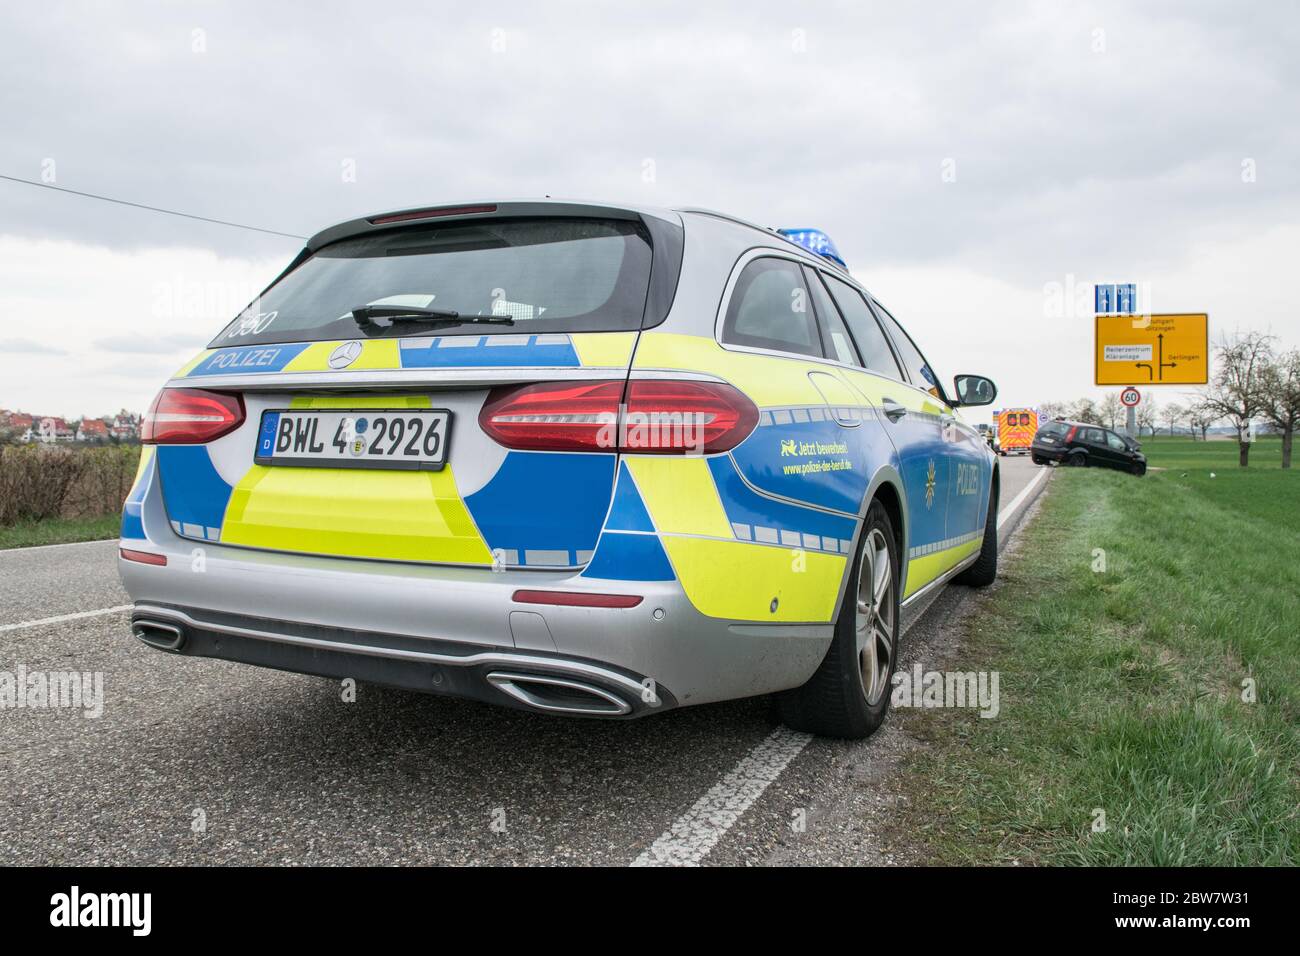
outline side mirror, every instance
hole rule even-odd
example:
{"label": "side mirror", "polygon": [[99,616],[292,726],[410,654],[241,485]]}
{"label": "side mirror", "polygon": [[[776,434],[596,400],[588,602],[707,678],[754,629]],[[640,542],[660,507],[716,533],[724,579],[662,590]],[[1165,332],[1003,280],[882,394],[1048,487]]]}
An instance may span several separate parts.
{"label": "side mirror", "polygon": [[997,389],[993,381],[985,377],[977,375],[962,374],[958,375],[954,379],[959,406],[981,406],[988,405],[995,401],[997,394]]}

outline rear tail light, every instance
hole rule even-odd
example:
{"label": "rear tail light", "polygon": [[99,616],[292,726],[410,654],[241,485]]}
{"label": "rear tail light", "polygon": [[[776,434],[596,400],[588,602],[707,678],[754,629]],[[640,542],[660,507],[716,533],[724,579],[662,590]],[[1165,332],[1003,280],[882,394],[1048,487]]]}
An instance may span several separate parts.
{"label": "rear tail light", "polygon": [[630,383],[626,405],[625,440],[622,450],[676,452],[696,450],[707,454],[728,451],[747,438],[757,425],[759,413],[753,402],[735,388],[727,384],[673,380],[635,380]]}
{"label": "rear tail light", "polygon": [[638,595],[616,594],[588,592],[571,592],[519,589],[514,592],[512,597],[515,602],[559,606],[606,608],[630,608],[639,605],[644,598]]}
{"label": "rear tail light", "polygon": [[1073,441],[1075,437],[1077,430],[1077,426],[1073,426],[1069,428],[1069,429],[1065,437],[1065,442],[1068,443]]}
{"label": "rear tail light", "polygon": [[241,395],[188,388],[163,388],[142,421],[141,442],[145,444],[191,444],[207,442],[226,434],[238,427],[246,419]]}
{"label": "rear tail light", "polygon": [[734,387],[723,383],[676,380],[632,380],[625,389],[623,381],[544,383],[494,390],[479,415],[482,430],[499,443],[513,449],[563,451],[611,451],[667,454],[724,452],[736,446],[752,432],[758,421],[758,407]]}
{"label": "rear tail light", "polygon": [[135,562],[158,566],[167,566],[167,560],[166,555],[122,548],[119,548],[119,554],[122,559]]}

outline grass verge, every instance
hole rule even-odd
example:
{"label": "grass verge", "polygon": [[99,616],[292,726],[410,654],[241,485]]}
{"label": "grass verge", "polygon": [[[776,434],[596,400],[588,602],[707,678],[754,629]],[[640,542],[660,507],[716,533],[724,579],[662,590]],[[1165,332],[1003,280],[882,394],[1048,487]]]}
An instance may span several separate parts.
{"label": "grass verge", "polygon": [[[930,742],[910,760],[905,777],[910,799],[898,827],[925,843],[935,862],[1118,865],[1296,865],[1300,858],[1300,471],[1281,471],[1276,443],[1259,443],[1248,471],[1237,468],[1234,442],[1145,441],[1153,470],[1144,479],[1102,470],[1060,470],[999,585],[964,624],[961,658],[950,667],[1000,672],[1001,709],[993,720],[962,710],[906,711],[905,727]],[[1098,810],[1105,813],[1105,831],[1094,831]]]}
{"label": "grass verge", "polygon": [[114,514],[93,518],[63,519],[48,519],[36,522],[24,522],[0,527],[0,549],[84,541],[118,537],[121,521],[120,515]]}

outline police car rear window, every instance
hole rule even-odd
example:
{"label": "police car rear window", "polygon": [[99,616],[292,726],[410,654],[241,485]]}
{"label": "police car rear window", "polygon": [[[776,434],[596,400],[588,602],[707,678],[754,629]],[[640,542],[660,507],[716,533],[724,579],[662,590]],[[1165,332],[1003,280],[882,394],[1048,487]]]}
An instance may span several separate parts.
{"label": "police car rear window", "polygon": [[740,273],[731,295],[723,325],[722,340],[728,343],[775,351],[822,357],[822,346],[813,311],[808,302],[808,293],[798,264],[784,258],[760,257],[747,264]]}
{"label": "police car rear window", "polygon": [[[344,240],[321,249],[270,288],[216,337],[210,347],[251,344],[428,334],[469,335],[639,330],[646,304],[652,254],[650,240],[640,223],[618,220],[535,219],[483,220],[397,229]],[[456,323],[448,320],[391,322],[386,316],[360,326],[350,312],[358,306],[408,307],[497,320],[489,324]]]}

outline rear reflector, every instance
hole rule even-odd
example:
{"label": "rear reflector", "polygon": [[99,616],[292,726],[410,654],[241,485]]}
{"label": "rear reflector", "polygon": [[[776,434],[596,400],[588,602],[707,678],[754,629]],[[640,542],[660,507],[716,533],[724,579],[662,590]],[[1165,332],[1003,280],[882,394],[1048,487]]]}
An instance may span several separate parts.
{"label": "rear reflector", "polygon": [[523,450],[632,452],[645,454],[718,453],[734,448],[752,432],[758,421],[758,408],[740,392],[726,383],[648,379],[628,382],[625,395],[621,381],[562,383],[544,383],[494,390],[480,412],[480,425],[489,436],[506,447]]}
{"label": "rear reflector", "polygon": [[167,566],[167,559],[165,555],[122,548],[120,548],[119,553],[120,557],[125,560],[146,564],[160,566]]}
{"label": "rear reflector", "polygon": [[369,220],[371,224],[378,225],[424,219],[452,216],[488,213],[496,212],[497,208],[496,204],[446,207],[418,210],[376,217]]}
{"label": "rear reflector", "polygon": [[564,606],[607,608],[630,608],[639,605],[643,600],[642,596],[634,595],[582,592],[567,592],[519,589],[514,592],[513,600],[518,603],[523,603]]}
{"label": "rear reflector", "polygon": [[164,388],[155,399],[149,411],[143,418],[140,441],[145,444],[191,444],[207,442],[226,434],[238,427],[246,419],[241,395],[187,388]]}

